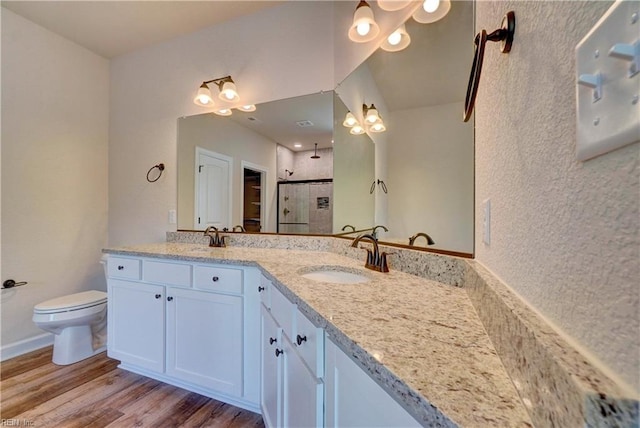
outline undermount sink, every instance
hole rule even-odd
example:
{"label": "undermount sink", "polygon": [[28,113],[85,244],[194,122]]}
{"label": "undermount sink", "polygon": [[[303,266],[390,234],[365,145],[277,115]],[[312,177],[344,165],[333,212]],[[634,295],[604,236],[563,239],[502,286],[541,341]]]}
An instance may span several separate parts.
{"label": "undermount sink", "polygon": [[325,266],[327,267],[308,268],[303,270],[300,274],[303,277],[318,282],[337,284],[353,284],[364,283],[370,281],[370,278],[366,276],[348,268],[333,266]]}

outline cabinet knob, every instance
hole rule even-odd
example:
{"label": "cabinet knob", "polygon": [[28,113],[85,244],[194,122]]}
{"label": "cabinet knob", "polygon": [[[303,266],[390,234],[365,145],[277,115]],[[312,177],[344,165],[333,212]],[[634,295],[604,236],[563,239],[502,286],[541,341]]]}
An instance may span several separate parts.
{"label": "cabinet knob", "polygon": [[167,301],[171,302],[172,300],[173,302],[173,297],[169,296],[168,298],[167,296]]}
{"label": "cabinet knob", "polygon": [[215,282],[219,281],[219,277],[217,276],[213,276],[212,279],[213,282]]}
{"label": "cabinet knob", "polygon": [[120,271],[124,269],[124,266],[120,265],[119,266],[118,264],[117,269]]}
{"label": "cabinet knob", "polygon": [[303,342],[306,342],[307,340],[306,334],[305,336],[303,336],[297,335],[296,341],[298,346],[301,346]]}
{"label": "cabinet knob", "polygon": [[156,299],[160,299],[162,297],[161,294],[156,294],[155,297]]}
{"label": "cabinet knob", "polygon": [[273,343],[277,342],[277,339],[273,338],[270,338],[269,341],[270,345],[273,345]]}
{"label": "cabinet knob", "polygon": [[266,287],[259,286],[258,288],[258,292],[260,292],[266,289],[264,288]]}
{"label": "cabinet knob", "polygon": [[279,355],[284,353],[285,352],[279,349],[276,349],[275,352],[276,357],[280,356]]}

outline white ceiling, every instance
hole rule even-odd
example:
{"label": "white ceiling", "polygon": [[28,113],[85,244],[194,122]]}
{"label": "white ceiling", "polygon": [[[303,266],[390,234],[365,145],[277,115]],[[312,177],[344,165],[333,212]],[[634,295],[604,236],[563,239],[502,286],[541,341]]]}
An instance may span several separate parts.
{"label": "white ceiling", "polygon": [[115,0],[101,1],[10,1],[1,0],[2,6],[27,19],[106,58],[112,58],[127,53],[226,21],[283,3],[285,1],[185,1],[181,0],[163,1],[119,1]]}

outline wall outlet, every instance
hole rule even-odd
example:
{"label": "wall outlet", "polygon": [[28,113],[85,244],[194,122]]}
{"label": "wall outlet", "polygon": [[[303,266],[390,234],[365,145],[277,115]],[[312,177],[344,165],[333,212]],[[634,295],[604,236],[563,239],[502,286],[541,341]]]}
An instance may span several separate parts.
{"label": "wall outlet", "polygon": [[491,222],[491,202],[489,198],[483,202],[483,241],[486,245],[490,245],[491,236],[491,230],[490,226]]}
{"label": "wall outlet", "polygon": [[177,222],[177,214],[176,210],[172,209],[174,210],[169,210],[168,216],[169,222],[169,224],[176,224]]}

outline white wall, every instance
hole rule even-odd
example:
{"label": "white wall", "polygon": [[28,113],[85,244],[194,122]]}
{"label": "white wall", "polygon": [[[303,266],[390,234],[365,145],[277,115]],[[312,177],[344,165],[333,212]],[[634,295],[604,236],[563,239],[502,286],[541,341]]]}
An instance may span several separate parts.
{"label": "white wall", "polygon": [[[390,231],[387,237],[408,244],[408,238],[418,232],[425,232],[434,239],[435,245],[429,247],[461,252],[473,253],[473,209],[474,175],[473,123],[463,123],[460,117],[465,105],[459,102],[442,105],[393,111],[390,116],[389,136],[388,165],[388,185],[391,189],[388,196],[389,224]],[[422,238],[415,245],[426,245]]]}
{"label": "white wall", "polygon": [[[496,43],[487,45],[476,110],[476,257],[525,300],[610,369],[618,377],[638,390],[640,386],[640,262],[640,212],[640,188],[639,143],[634,144],[585,162],[575,159],[575,82],[574,47],[609,7],[610,2],[477,1],[476,28],[496,29],[506,11],[514,10],[517,22],[514,46],[510,55],[501,54]],[[491,246],[482,243],[482,202],[491,198]]]}
{"label": "white wall", "polygon": [[265,222],[262,226],[263,232],[276,232],[276,203],[275,199],[276,189],[276,149],[277,143],[244,127],[226,118],[212,114],[201,114],[178,119],[178,169],[180,173],[178,179],[178,229],[203,229],[203,227],[194,227],[194,208],[195,147],[201,147],[232,158],[232,216],[229,230],[234,226],[243,224],[242,212],[243,206],[241,195],[243,184],[242,160],[260,166],[267,170],[265,196]]}
{"label": "white wall", "polygon": [[89,289],[106,289],[103,271],[99,262],[107,235],[107,160],[109,105],[109,68],[106,60],[2,8],[2,129],[2,220],[2,280],[10,278],[30,283],[20,288],[2,291],[0,305],[2,311],[1,341],[4,359],[10,354],[7,346],[42,333],[31,321],[33,305],[48,299]]}

